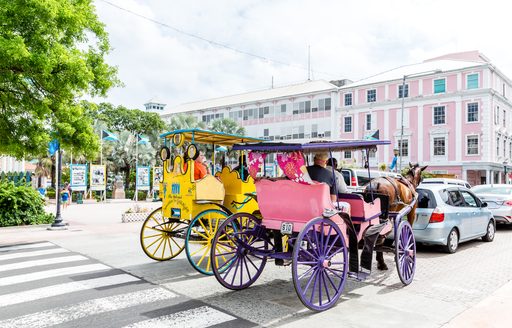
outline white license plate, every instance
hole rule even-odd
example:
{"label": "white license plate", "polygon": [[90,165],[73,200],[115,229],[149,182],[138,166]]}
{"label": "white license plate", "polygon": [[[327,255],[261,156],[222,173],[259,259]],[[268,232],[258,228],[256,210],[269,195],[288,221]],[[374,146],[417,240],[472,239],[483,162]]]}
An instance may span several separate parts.
{"label": "white license plate", "polygon": [[281,225],[280,231],[282,234],[291,235],[293,231],[293,223],[286,222],[282,222]]}

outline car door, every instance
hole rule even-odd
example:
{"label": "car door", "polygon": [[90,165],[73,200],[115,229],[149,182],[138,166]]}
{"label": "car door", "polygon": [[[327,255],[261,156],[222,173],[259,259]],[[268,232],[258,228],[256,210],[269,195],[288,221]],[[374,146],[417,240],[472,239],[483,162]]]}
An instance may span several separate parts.
{"label": "car door", "polygon": [[485,234],[488,220],[488,216],[487,212],[480,207],[480,203],[476,197],[470,192],[465,190],[459,190],[464,199],[466,204],[467,209],[469,210],[470,218],[472,222],[472,234],[473,236]]}
{"label": "car door", "polygon": [[450,188],[446,190],[448,197],[448,204],[454,207],[452,215],[455,222],[459,230],[459,238],[461,241],[469,238],[473,235],[472,226],[472,218],[471,209],[466,207],[464,199],[458,188]]}

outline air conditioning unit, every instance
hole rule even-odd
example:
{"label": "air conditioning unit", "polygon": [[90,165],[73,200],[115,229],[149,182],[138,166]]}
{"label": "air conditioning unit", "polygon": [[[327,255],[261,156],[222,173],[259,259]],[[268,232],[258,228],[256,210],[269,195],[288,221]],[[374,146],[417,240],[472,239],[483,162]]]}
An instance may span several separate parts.
{"label": "air conditioning unit", "polygon": [[319,133],[318,136],[318,138],[324,138],[325,136],[325,134],[323,133]]}

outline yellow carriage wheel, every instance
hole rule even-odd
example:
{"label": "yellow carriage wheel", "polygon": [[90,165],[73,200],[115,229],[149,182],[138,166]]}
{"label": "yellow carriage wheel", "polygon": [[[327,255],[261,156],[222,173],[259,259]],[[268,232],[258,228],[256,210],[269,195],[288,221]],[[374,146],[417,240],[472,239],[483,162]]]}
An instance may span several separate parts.
{"label": "yellow carriage wheel", "polygon": [[162,208],[158,208],[149,214],[142,226],[140,234],[140,240],[142,248],[146,255],[154,260],[165,261],[173,258],[180,254],[184,248],[184,238],[188,224],[182,221],[176,219],[164,218],[162,214]]}
{"label": "yellow carriage wheel", "polygon": [[223,221],[227,218],[228,214],[222,210],[216,209],[208,209],[200,213],[190,222],[185,241],[186,254],[190,263],[197,271],[206,275],[212,275],[213,273],[212,265],[210,257],[212,241],[218,228]]}

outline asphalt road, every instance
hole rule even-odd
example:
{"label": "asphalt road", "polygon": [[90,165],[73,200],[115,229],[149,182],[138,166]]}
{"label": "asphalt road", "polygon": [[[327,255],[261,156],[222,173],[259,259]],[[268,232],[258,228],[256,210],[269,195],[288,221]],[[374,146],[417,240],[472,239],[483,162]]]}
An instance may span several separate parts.
{"label": "asphalt road", "polygon": [[[173,260],[165,262],[155,262],[144,255],[139,244],[140,222],[121,223],[121,213],[132,204],[101,204],[71,205],[62,215],[70,224],[67,231],[47,231],[44,227],[12,228],[0,228],[0,327],[44,327],[55,325],[62,327],[156,327],[160,325],[167,327],[218,327],[279,326],[302,327],[339,324],[344,327],[394,327],[405,324],[412,327],[441,327],[465,310],[472,307],[512,279],[512,227],[499,227],[494,243],[473,241],[461,245],[457,253],[449,255],[442,253],[436,247],[419,247],[415,280],[404,288],[397,275],[391,255],[384,256],[390,270],[381,273],[376,268],[365,282],[349,280],[342,297],[334,308],[319,314],[305,309],[296,296],[291,279],[291,267],[279,267],[269,262],[259,280],[247,290],[235,292],[223,288],[214,277],[202,276],[189,266],[184,254]],[[146,207],[157,207],[157,203],[146,203]],[[15,245],[37,243],[21,247]]]}

